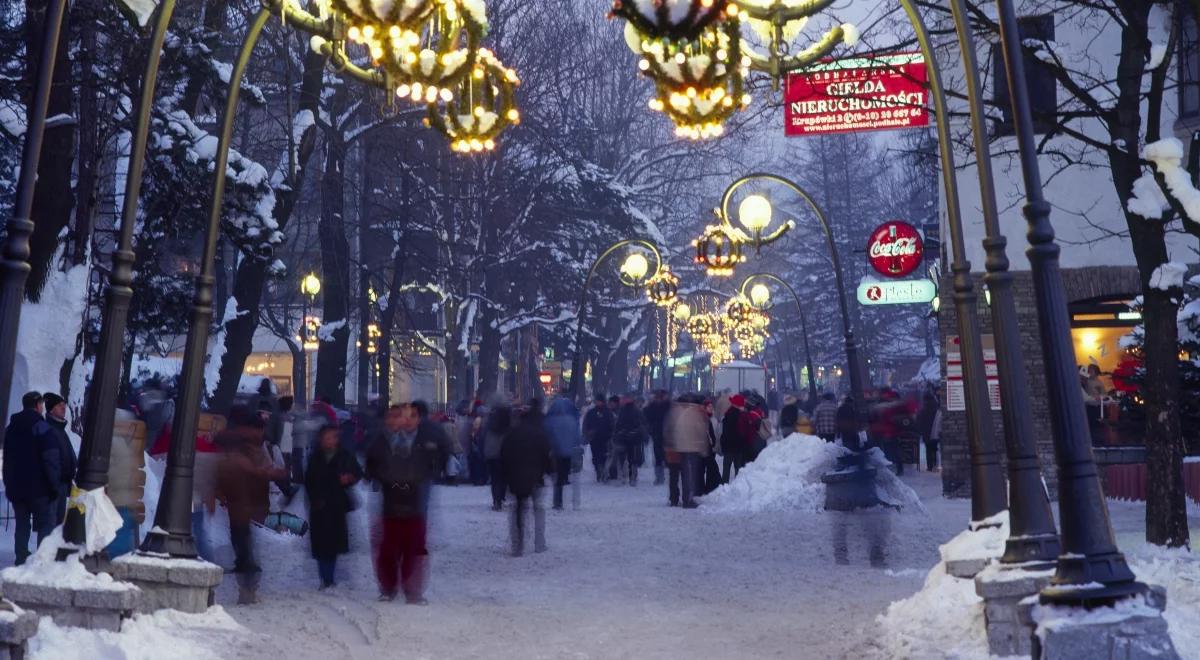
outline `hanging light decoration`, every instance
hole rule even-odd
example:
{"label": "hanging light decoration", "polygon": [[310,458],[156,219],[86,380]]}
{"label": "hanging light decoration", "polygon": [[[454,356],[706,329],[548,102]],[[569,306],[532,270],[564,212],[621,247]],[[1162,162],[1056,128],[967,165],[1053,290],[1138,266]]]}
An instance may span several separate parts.
{"label": "hanging light decoration", "polygon": [[803,49],[797,49],[793,46],[808,23],[810,18],[832,5],[836,0],[735,0],[745,25],[766,44],[766,52],[761,52],[749,45],[744,46],[744,51],[754,70],[766,73],[773,79],[776,86],[786,73],[803,69],[830,55],[836,47],[842,44],[852,46],[858,42],[859,30],[852,24],[846,23],[829,28],[820,39]]}
{"label": "hanging light decoration", "polygon": [[413,30],[429,17],[441,0],[393,0],[389,2],[380,2],[376,0],[324,0],[332,10],[342,15],[353,40],[382,46],[384,38],[392,32],[392,28],[402,31]]}
{"label": "hanging light decoration", "polygon": [[436,7],[429,17],[415,29],[389,29],[388,35],[383,41],[383,57],[376,57],[377,50],[372,49],[372,56],[396,82],[395,92],[397,97],[410,99],[415,102],[432,103],[439,100],[446,102],[452,100],[457,84],[471,73],[479,50],[479,43],[487,28],[485,9],[482,2],[469,3],[462,0],[438,0]]}
{"label": "hanging light decoration", "polygon": [[728,227],[721,225],[709,225],[701,237],[692,242],[696,250],[695,262],[703,267],[709,276],[731,276],[737,264],[744,262],[746,258],[743,252],[743,243]]}
{"label": "hanging light decoration", "polygon": [[725,17],[727,11],[736,14],[737,6],[728,6],[728,0],[615,0],[609,17],[618,16],[624,19],[641,34],[647,37],[672,40],[691,40],[712,23]]}
{"label": "hanging light decoration", "polygon": [[718,325],[713,316],[709,314],[699,314],[691,317],[686,324],[686,331],[697,341],[703,343],[706,338],[717,335]]}
{"label": "hanging light decoration", "polygon": [[750,301],[739,295],[731,297],[726,306],[726,315],[730,322],[736,326],[749,325],[753,315],[756,310],[752,307]]}
{"label": "hanging light decoration", "polygon": [[663,265],[655,276],[648,280],[646,286],[646,293],[651,302],[660,307],[670,307],[677,299],[680,280],[678,276],[671,272],[668,266]]}
{"label": "hanging light decoration", "polygon": [[494,150],[497,136],[508,126],[520,124],[520,115],[515,106],[515,86],[521,83],[515,71],[507,68],[488,49],[480,49],[471,73],[456,85],[456,91],[449,100],[429,104],[426,124],[445,135],[450,141],[451,149],[458,153],[475,153]]}
{"label": "hanging light decoration", "polygon": [[656,94],[649,104],[651,109],[663,112],[675,123],[677,136],[698,139],[721,136],[724,131],[724,122],[751,102],[744,83],[749,70],[750,60],[742,54],[738,20],[731,18],[710,25],[689,42],[645,37],[630,24],[626,25],[626,40],[631,49],[640,56],[639,69],[654,81]]}

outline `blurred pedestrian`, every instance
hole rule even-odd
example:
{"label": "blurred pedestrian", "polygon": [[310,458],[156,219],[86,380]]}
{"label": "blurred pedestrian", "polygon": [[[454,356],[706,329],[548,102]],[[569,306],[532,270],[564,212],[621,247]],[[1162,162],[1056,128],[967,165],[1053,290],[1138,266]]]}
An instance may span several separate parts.
{"label": "blurred pedestrian", "polygon": [[217,444],[226,450],[217,469],[217,485],[215,494],[228,510],[230,525],[230,539],[235,555],[234,573],[236,574],[239,591],[238,604],[250,604],[258,602],[257,593],[261,577],[261,569],[255,557],[252,532],[252,523],[262,524],[269,511],[269,486],[271,481],[285,476],[286,471],[271,463],[264,447],[265,423],[261,417],[247,411],[236,414],[231,411],[230,419],[236,423],[218,434]]}
{"label": "blurred pedestrian", "polygon": [[[838,436],[842,441],[843,446],[852,451],[856,452],[863,449],[860,437],[860,423],[856,403],[853,397],[847,396],[836,410],[835,422]],[[818,425],[818,433],[820,428]]]}
{"label": "blurred pedestrian", "polygon": [[816,435],[828,442],[833,442],[838,432],[838,409],[833,393],[827,392],[822,395],[821,400],[814,409],[812,423]]}
{"label": "blurred pedestrian", "polygon": [[425,604],[424,591],[428,566],[428,551],[426,545],[428,502],[431,486],[449,452],[449,442],[433,423],[424,423],[420,418],[416,404],[392,407],[386,414],[382,432],[374,438],[366,453],[366,477],[377,484],[382,493],[382,510],[379,522],[380,536],[376,557],[376,570],[382,602],[394,600],[401,588],[409,604]]}
{"label": "blurred pedestrian", "polygon": [[669,487],[669,504],[689,509],[698,507],[693,497],[699,492],[702,485],[703,460],[710,448],[711,428],[708,415],[704,409],[702,399],[695,395],[686,394],[679,397],[669,410],[664,427],[664,438],[665,448],[678,456],[677,462],[670,466]]}
{"label": "blurred pedestrian", "polygon": [[511,550],[514,557],[521,557],[524,551],[525,523],[525,513],[532,503],[534,523],[534,551],[539,553],[547,550],[545,535],[544,476],[553,472],[550,441],[544,428],[540,402],[535,400],[523,414],[504,439],[501,451],[501,460],[507,484],[514,498],[510,527]]}
{"label": "blurred pedestrian", "polygon": [[645,419],[632,397],[626,397],[622,402],[617,414],[613,435],[614,454],[609,457],[616,465],[621,484],[627,483],[631,486],[637,486],[638,469],[643,461],[645,444],[648,438]]}
{"label": "blurred pedestrian", "polygon": [[[569,484],[572,466],[577,454],[582,451],[580,427],[578,412],[570,399],[564,396],[558,396],[551,402],[544,424],[552,446],[555,477],[553,497],[553,508],[557,510],[563,509],[563,493],[565,486]],[[577,510],[580,504],[576,498],[573,508]]]}
{"label": "blurred pedestrian", "polygon": [[353,454],[339,446],[339,429],[333,426],[325,426],[318,433],[318,444],[308,467],[304,481],[308,498],[311,552],[318,565],[318,571],[322,590],[335,585],[337,556],[349,552],[349,538],[347,514],[358,507],[351,488],[361,477],[361,469]]}
{"label": "blurred pedestrian", "polygon": [[511,428],[512,424],[512,410],[509,402],[498,396],[494,400],[484,426],[484,455],[488,468],[490,479],[493,511],[502,511],[507,489],[500,460],[500,454],[503,440]]}
{"label": "blurred pedestrian", "polygon": [[780,411],[778,423],[780,435],[785,438],[793,433],[797,432],[797,423],[802,412],[796,398],[790,394],[784,397],[783,406]]}
{"label": "blurred pedestrian", "polygon": [[722,419],[720,443],[723,459],[723,480],[727,483],[734,477],[744,464],[745,448],[745,442],[741,436],[741,417],[744,413],[745,399],[740,393],[728,397],[728,406]]}
{"label": "blurred pedestrian", "polygon": [[48,448],[35,431],[45,421],[42,414],[43,398],[39,392],[28,392],[22,396],[22,410],[11,416],[5,434],[2,469],[5,494],[12,506],[15,522],[14,551],[17,565],[23,565],[30,553],[28,546],[31,533],[36,533],[38,546],[55,527],[55,510],[58,473],[48,474],[44,466],[46,449],[57,452],[57,444]]}
{"label": "blurred pedestrian", "polygon": [[667,412],[670,406],[670,401],[667,391],[659,389],[655,391],[650,402],[645,406],[644,415],[653,448],[655,485],[664,483],[666,466],[663,441],[664,426]]}
{"label": "blurred pedestrian", "polygon": [[583,438],[588,444],[591,450],[593,465],[595,469],[597,482],[606,482],[608,478],[607,466],[609,449],[615,418],[607,404],[607,400],[603,394],[596,394],[594,405],[589,409],[584,418],[582,428]]}

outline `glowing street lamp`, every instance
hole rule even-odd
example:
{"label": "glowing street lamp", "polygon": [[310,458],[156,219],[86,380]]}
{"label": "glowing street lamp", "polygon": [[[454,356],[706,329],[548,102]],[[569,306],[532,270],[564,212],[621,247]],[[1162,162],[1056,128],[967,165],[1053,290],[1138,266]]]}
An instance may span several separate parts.
{"label": "glowing street lamp", "polygon": [[627,257],[620,268],[621,281],[628,286],[636,286],[644,281],[649,270],[649,263],[645,256],[638,252],[634,252]]}
{"label": "glowing street lamp", "polygon": [[764,309],[768,307],[770,300],[770,290],[765,284],[757,283],[751,287],[749,294],[749,298],[753,306],[758,309]]}
{"label": "glowing street lamp", "polygon": [[321,281],[315,274],[311,272],[302,279],[300,291],[310,298],[314,298],[320,292],[321,286]]}

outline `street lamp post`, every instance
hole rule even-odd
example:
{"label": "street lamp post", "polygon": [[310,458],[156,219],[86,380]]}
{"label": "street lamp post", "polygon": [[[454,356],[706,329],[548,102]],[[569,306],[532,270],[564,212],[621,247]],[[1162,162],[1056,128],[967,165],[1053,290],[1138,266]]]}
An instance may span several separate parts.
{"label": "street lamp post", "polygon": [[1095,606],[1147,591],[1147,586],[1137,580],[1116,544],[1095,461],[1076,366],[1064,289],[1059,264],[1059,249],[1049,217],[1051,207],[1044,198],[1023,59],[1023,51],[1012,0],[997,0],[1001,42],[1026,193],[1024,212],[1028,224],[1029,258],[1038,317],[1059,480],[1059,504],[1062,549],[1052,583],[1040,593],[1041,602]]}
{"label": "street lamp post", "polygon": [[766,285],[760,282],[751,286],[751,282],[757,279],[770,281],[780,285],[791,294],[796,304],[799,315],[805,352],[808,386],[810,400],[817,401],[817,391],[812,357],[803,305],[797,293],[792,287],[779,277],[769,273],[756,273],[746,277],[739,288],[740,295],[747,297],[753,306],[759,309],[767,309],[770,305],[770,290]]}
{"label": "street lamp post", "polygon": [[[838,249],[834,240],[831,227],[823,210],[804,189],[794,182],[781,176],[767,173],[752,173],[737,180],[726,189],[721,202],[721,217],[728,218],[729,205],[735,192],[745,184],[758,180],[768,180],[782,185],[793,191],[806,202],[816,215],[824,233],[829,249],[835,277],[839,309],[841,313],[846,354],[850,376],[851,395],[860,411],[864,402],[864,372],[860,363],[857,340],[853,331],[848,308],[848,301]],[[766,205],[756,202],[747,208],[751,215],[748,226],[761,222],[761,214],[770,214],[770,201],[763,197]],[[794,224],[790,221],[783,226],[789,227]],[[811,389],[815,390],[815,385],[810,384]],[[812,371],[810,366],[810,378],[812,378]],[[746,200],[742,200],[744,209]]]}
{"label": "street lamp post", "polygon": [[[125,335],[131,298],[135,254],[133,250],[133,234],[136,223],[150,121],[162,46],[175,6],[175,0],[164,0],[159,9],[153,30],[136,114],[128,165],[117,248],[111,253],[112,265],[102,321],[98,350],[84,410],[83,426],[76,483],[81,490],[93,490],[107,485],[117,395],[119,387]],[[85,542],[83,515],[77,507],[71,507],[66,515],[70,520],[64,527],[64,539],[79,546]]]}
{"label": "street lamp post", "polygon": [[620,282],[626,286],[633,287],[641,286],[648,278],[654,278],[662,268],[661,254],[653,244],[642,239],[626,239],[611,245],[594,260],[585,279],[581,294],[577,317],[575,337],[575,351],[572,361],[572,372],[570,386],[571,394],[578,400],[584,396],[584,346],[583,327],[587,306],[589,289],[600,264],[609,256],[622,248],[630,246],[638,246],[649,251],[655,260],[653,272],[650,271],[650,264],[644,255],[639,252],[630,253],[620,268]]}
{"label": "street lamp post", "polygon": [[303,409],[307,406],[308,372],[309,314],[316,298],[321,289],[321,282],[314,272],[309,274],[302,278],[300,287],[302,295],[303,306],[301,324],[301,353],[302,365],[300,371],[303,380],[299,383],[297,399]]}
{"label": "street lamp post", "polygon": [[[16,357],[16,348],[26,281],[29,273],[30,239],[35,226],[31,216],[42,144],[60,34],[67,4],[66,0],[51,0],[46,9],[42,48],[39,55],[37,76],[23,146],[22,160],[12,213],[6,228],[6,235],[0,260],[0,419],[7,420],[7,408],[10,396]],[[0,444],[3,444],[5,430],[0,422]]]}
{"label": "street lamp post", "polygon": [[214,179],[204,243],[184,353],[177,410],[173,424],[164,479],[153,527],[140,546],[140,552],[193,559],[197,554],[191,526],[192,492],[195,451],[195,439],[212,311],[216,246],[219,234],[229,149],[242,79],[253,49],[265,24],[273,13],[265,6],[253,18],[231,73],[214,162]]}

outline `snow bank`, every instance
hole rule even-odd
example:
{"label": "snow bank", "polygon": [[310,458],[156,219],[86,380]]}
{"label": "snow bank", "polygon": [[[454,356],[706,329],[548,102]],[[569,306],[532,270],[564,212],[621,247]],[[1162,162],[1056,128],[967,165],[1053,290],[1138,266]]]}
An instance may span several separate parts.
{"label": "snow bank", "polygon": [[974,531],[967,529],[957,535],[948,542],[939,547],[940,556],[943,561],[998,558],[1004,553],[1005,545],[1010,532],[1008,509],[985,519],[980,523],[987,526]]}
{"label": "snow bank", "polygon": [[165,656],[198,660],[218,660],[229,657],[247,631],[229,616],[222,607],[216,606],[201,614],[189,614],[171,610],[162,610],[150,615],[137,615],[124,623],[120,633],[58,626],[49,618],[42,619],[35,637],[30,640],[29,660],[65,660],[71,658],[86,658],[96,660],[156,660]]}
{"label": "snow bank", "polygon": [[952,658],[956,660],[985,660],[989,658],[985,627],[983,601],[976,593],[973,580],[955,578],[946,572],[944,563],[938,563],[929,573],[922,589],[908,598],[892,603],[884,614],[877,616],[876,657],[887,658]]}
{"label": "snow bank", "polygon": [[847,451],[839,445],[828,443],[814,436],[795,433],[782,440],[768,445],[754,462],[746,466],[730,483],[723,485],[703,499],[705,511],[723,513],[754,513],[766,511],[792,510],[823,511],[826,486],[820,480],[820,476],[831,469],[838,457]]}
{"label": "snow bank", "polygon": [[82,565],[80,552],[70,555],[62,563],[55,560],[59,548],[66,546],[62,534],[62,526],[58,526],[38,547],[26,563],[21,566],[10,567],[0,571],[0,582],[75,588],[85,588],[106,591],[126,591],[138,588],[128,583],[115,581],[109,574],[104,573],[92,574]]}
{"label": "snow bank", "polygon": [[1125,553],[1132,569],[1139,579],[1146,583],[1161,585],[1167,587],[1167,607],[1165,613],[1172,639],[1180,656],[1184,658],[1200,658],[1200,556],[1181,548],[1170,549],[1142,543]]}
{"label": "snow bank", "polygon": [[74,355],[75,337],[86,301],[88,269],[84,263],[65,272],[52,270],[47,280],[39,303],[24,303],[22,307],[14,370],[7,410],[10,414],[21,409],[20,401],[23,394],[31,390],[60,393],[63,388],[59,380],[64,363]]}

